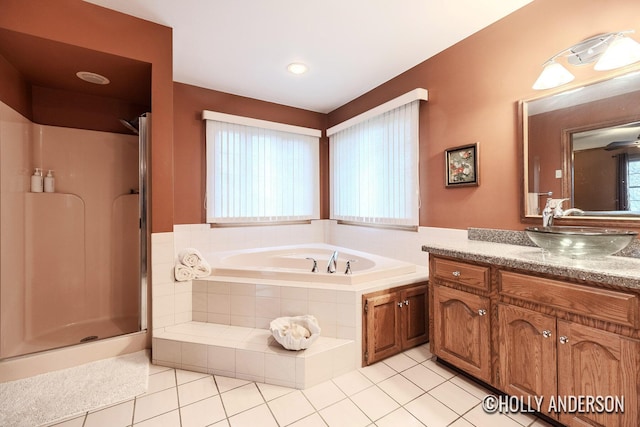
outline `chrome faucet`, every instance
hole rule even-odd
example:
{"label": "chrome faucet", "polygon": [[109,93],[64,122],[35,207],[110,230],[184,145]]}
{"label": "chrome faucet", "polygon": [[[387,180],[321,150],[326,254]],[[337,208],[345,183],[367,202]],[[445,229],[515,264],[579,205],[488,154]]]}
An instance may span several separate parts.
{"label": "chrome faucet", "polygon": [[337,264],[338,251],[334,251],[330,258],[329,259],[327,267],[327,273],[334,273],[336,272]]}
{"label": "chrome faucet", "polygon": [[313,265],[311,271],[312,273],[316,273],[318,270],[317,266],[317,262],[314,258],[310,257],[306,257],[307,260],[309,260],[313,261]]}
{"label": "chrome faucet", "polygon": [[351,263],[356,262],[356,260],[353,260],[351,259],[346,261],[346,269],[344,274],[347,275],[352,274],[351,265]]}
{"label": "chrome faucet", "polygon": [[543,223],[543,227],[552,226],[555,218],[559,218],[570,215],[575,214],[579,215],[583,215],[585,212],[580,209],[576,208],[572,208],[565,210],[562,209],[563,202],[570,199],[556,199],[548,198],[545,207],[542,213]]}

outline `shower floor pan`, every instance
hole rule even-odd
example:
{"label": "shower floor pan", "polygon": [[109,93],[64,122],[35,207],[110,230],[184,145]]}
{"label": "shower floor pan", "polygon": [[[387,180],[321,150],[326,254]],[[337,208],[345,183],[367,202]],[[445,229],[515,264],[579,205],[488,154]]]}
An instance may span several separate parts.
{"label": "shower floor pan", "polygon": [[111,319],[101,319],[79,323],[71,324],[66,326],[26,340],[11,348],[3,350],[0,358],[7,358],[29,354],[51,349],[59,348],[98,340],[126,334],[138,331],[138,318],[134,316]]}

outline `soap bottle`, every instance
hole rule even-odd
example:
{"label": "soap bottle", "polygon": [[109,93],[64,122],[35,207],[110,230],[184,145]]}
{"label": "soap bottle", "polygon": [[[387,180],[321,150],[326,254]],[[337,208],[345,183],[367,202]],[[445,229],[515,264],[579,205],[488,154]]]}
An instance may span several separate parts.
{"label": "soap bottle", "polygon": [[44,192],[51,193],[55,192],[55,183],[53,174],[53,170],[48,170],[48,172],[44,179]]}
{"label": "soap bottle", "polygon": [[31,192],[43,192],[43,181],[42,170],[39,168],[35,168],[35,172],[34,173],[31,177]]}

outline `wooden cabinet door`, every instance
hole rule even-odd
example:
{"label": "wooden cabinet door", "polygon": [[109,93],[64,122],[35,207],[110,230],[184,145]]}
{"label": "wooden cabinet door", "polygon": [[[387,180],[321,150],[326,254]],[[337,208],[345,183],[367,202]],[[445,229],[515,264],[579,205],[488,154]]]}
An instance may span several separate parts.
{"label": "wooden cabinet door", "polygon": [[640,364],[640,342],[608,332],[558,319],[558,342],[557,346],[558,368],[558,396],[596,396],[624,398],[624,413],[573,413],[561,412],[559,418],[562,423],[571,426],[637,427],[640,422],[638,415],[638,404],[639,382],[638,368]]}
{"label": "wooden cabinet door", "polygon": [[427,285],[421,285],[401,291],[400,299],[403,305],[401,309],[402,317],[401,323],[402,323],[402,350],[427,342],[429,338],[428,317],[428,289]]}
{"label": "wooden cabinet door", "polygon": [[364,364],[368,365],[400,352],[402,348],[400,317],[399,295],[396,291],[391,293],[367,298],[365,302],[367,309],[365,316],[366,318],[366,331],[365,335],[366,345]]}
{"label": "wooden cabinet door", "polygon": [[[513,396],[531,397],[532,401],[537,397],[543,397],[543,402],[548,402],[551,396],[556,396],[556,375],[557,371],[556,356],[556,316],[551,316],[511,305],[498,304],[499,379],[499,384],[502,390]],[[544,404],[540,409],[545,410]]]}
{"label": "wooden cabinet door", "polygon": [[490,303],[489,298],[446,287],[436,285],[432,288],[434,292],[433,319],[434,323],[432,348],[437,356],[464,370],[479,379],[491,382],[490,338]]}

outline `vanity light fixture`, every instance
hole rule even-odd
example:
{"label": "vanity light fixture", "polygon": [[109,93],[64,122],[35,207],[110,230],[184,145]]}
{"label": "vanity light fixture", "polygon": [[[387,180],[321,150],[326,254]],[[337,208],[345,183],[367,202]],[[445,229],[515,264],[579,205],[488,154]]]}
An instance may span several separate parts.
{"label": "vanity light fixture", "polygon": [[605,33],[582,41],[554,55],[543,64],[544,69],[532,87],[536,90],[540,90],[554,88],[570,82],[575,78],[565,67],[556,61],[559,57],[566,57],[568,64],[576,66],[584,65],[596,62],[594,69],[598,71],[613,70],[640,61],[640,44],[624,35],[635,31],[629,30],[619,32]]}
{"label": "vanity light fixture", "polygon": [[297,62],[293,62],[295,63],[292,63],[287,66],[287,70],[292,73],[298,75],[303,74],[307,72],[308,68],[305,64]]}

